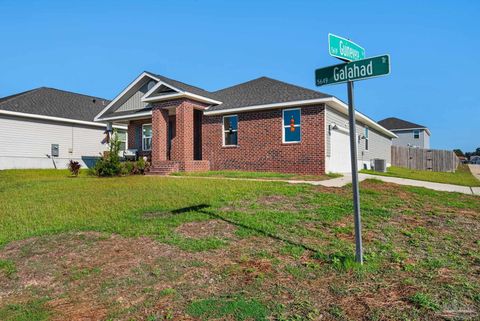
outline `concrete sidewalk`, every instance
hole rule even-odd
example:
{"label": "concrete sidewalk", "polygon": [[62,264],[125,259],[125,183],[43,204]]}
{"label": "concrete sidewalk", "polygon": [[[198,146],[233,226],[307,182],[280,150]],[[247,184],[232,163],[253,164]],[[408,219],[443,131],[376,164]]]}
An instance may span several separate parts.
{"label": "concrete sidewalk", "polygon": [[[480,195],[480,187],[472,187],[438,183],[423,181],[408,179],[401,178],[367,174],[359,173],[359,181],[362,181],[366,179],[375,179],[390,183],[402,185],[421,187],[439,191],[451,192],[455,192],[472,195]],[[329,187],[340,187],[344,186],[352,181],[351,174],[344,174],[344,177],[323,181],[317,181],[318,185]]]}
{"label": "concrete sidewalk", "polygon": [[[455,192],[472,195],[480,195],[480,187],[471,187],[422,181],[392,177],[359,173],[359,182],[368,179],[375,179],[395,184],[422,187],[438,191]],[[253,181],[278,182],[283,182],[293,184],[306,184],[318,186],[333,187],[342,187],[352,182],[351,174],[345,173],[343,177],[320,181],[300,180],[274,179],[250,178],[239,178],[217,177],[187,176],[170,176],[168,177],[182,179],[197,178],[219,180],[230,180]]]}

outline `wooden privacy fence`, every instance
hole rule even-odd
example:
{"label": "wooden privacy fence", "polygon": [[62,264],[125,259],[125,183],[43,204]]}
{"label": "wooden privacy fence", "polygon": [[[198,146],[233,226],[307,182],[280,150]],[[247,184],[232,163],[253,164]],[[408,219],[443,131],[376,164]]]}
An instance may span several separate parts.
{"label": "wooden privacy fence", "polygon": [[392,166],[404,167],[406,168],[420,170],[426,170],[440,172],[454,172],[457,168],[460,162],[458,158],[453,151],[428,149],[415,148],[396,146],[392,146],[391,149]]}

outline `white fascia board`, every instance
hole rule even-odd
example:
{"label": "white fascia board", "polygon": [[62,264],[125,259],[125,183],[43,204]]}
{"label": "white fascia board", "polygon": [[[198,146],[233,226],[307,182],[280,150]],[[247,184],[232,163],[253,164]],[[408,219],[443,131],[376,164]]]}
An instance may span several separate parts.
{"label": "white fascia board", "polygon": [[[65,118],[49,116],[34,114],[30,114],[10,111],[0,110],[0,114],[11,116],[21,117],[35,119],[47,120],[67,123],[71,123],[75,124],[92,126],[101,127],[106,127],[106,123],[93,122],[77,120]],[[125,126],[115,125],[112,127],[120,129],[125,129],[126,131],[127,127]]]}
{"label": "white fascia board", "polygon": [[185,92],[185,96],[188,98],[202,102],[211,104],[215,104],[217,105],[222,104],[222,102],[206,97],[188,92]]}
{"label": "white fascia board", "polygon": [[101,116],[110,108],[122,97],[128,92],[140,81],[145,77],[148,77],[157,81],[159,81],[159,79],[145,72],[142,72],[137,78],[118,95],[94,118],[94,121],[98,121],[102,120]]}
{"label": "white fascia board", "polygon": [[198,101],[211,104],[215,104],[217,105],[223,103],[219,101],[218,101],[202,96],[194,94],[187,92],[179,92],[179,93],[161,96],[149,97],[147,97],[147,94],[145,95],[141,98],[142,102],[157,102],[171,99],[182,98],[187,98]]}
{"label": "white fascia board", "polygon": [[429,137],[431,134],[430,130],[428,128],[424,127],[417,127],[413,128],[407,128],[395,129],[391,129],[391,131],[396,132],[416,130],[424,130],[428,133]]}
{"label": "white fascia board", "polygon": [[124,119],[130,119],[147,118],[152,116],[152,111],[148,111],[146,112],[138,113],[119,116],[114,116],[110,117],[102,118],[102,121],[121,120]]}
{"label": "white fascia board", "polygon": [[147,98],[142,98],[146,96],[143,96],[141,99],[142,102],[156,102],[165,100],[169,100],[179,98],[181,98],[185,96],[184,93],[176,93],[174,94],[170,94],[162,96],[151,97]]}
{"label": "white fascia board", "polygon": [[[391,138],[398,138],[398,136],[389,130],[385,128],[365,115],[357,111],[355,113],[355,119],[368,126],[377,130],[383,133]],[[333,97],[332,101],[328,105],[328,106],[348,116],[348,106],[343,102],[335,97]]]}

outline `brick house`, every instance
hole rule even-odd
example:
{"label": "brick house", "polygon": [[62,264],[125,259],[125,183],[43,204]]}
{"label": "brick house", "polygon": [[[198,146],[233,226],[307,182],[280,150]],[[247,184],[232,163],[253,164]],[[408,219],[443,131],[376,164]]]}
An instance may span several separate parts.
{"label": "brick house", "polygon": [[[148,72],[143,72],[96,116],[96,121],[128,125],[128,148],[137,150],[139,154],[151,157],[152,171],[164,174],[177,171],[235,170],[258,171],[269,171],[304,174],[323,174],[327,172],[350,172],[347,107],[342,101],[330,95],[264,77],[212,92],[166,77]],[[373,158],[383,158],[390,164],[390,147],[396,135],[361,113],[357,113],[358,155],[360,168],[369,168]]]}

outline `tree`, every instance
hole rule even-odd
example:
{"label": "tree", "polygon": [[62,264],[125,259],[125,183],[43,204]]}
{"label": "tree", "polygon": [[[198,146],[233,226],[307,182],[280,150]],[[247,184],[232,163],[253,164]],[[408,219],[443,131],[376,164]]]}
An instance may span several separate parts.
{"label": "tree", "polygon": [[453,151],[456,155],[456,156],[460,157],[461,156],[465,156],[463,152],[462,153],[461,149],[454,149]]}

